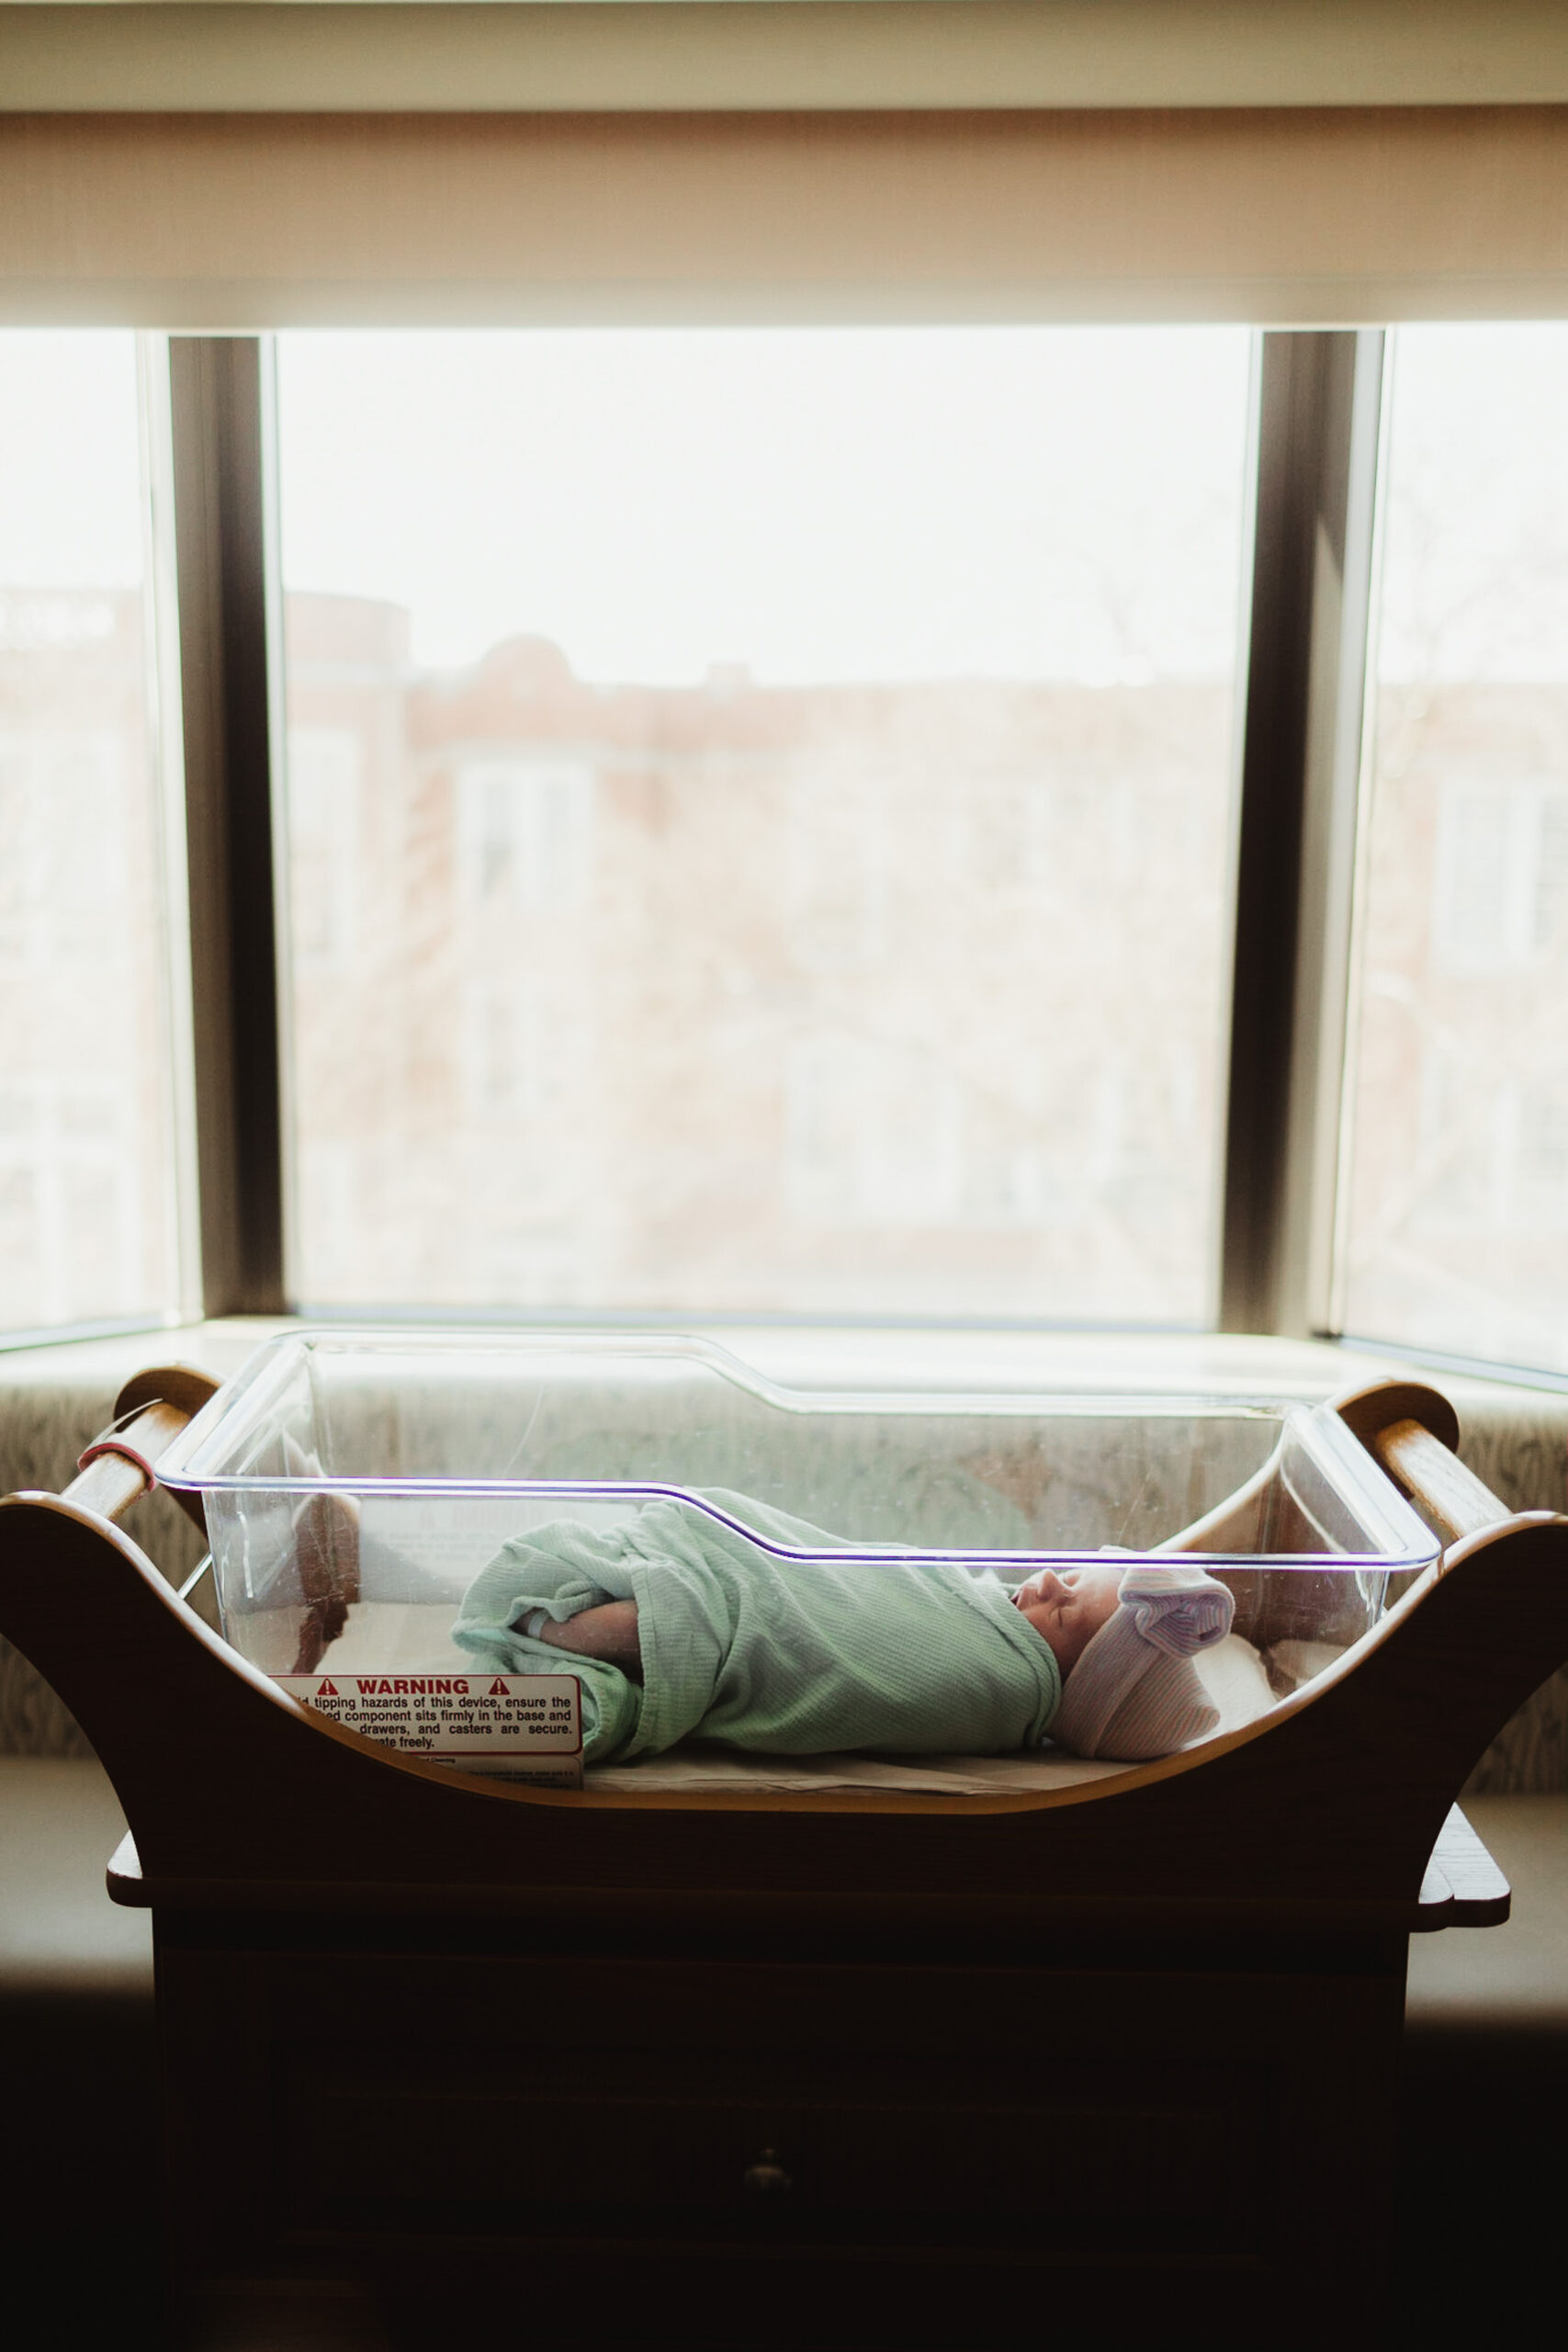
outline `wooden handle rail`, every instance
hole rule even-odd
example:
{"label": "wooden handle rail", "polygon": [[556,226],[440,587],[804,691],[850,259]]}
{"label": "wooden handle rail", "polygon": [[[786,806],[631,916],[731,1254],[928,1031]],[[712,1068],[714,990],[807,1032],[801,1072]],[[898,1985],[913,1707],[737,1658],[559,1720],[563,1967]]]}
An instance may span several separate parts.
{"label": "wooden handle rail", "polygon": [[[215,1380],[189,1366],[171,1365],[142,1372],[120,1392],[111,1430],[83,1454],[80,1474],[63,1492],[63,1498],[113,1521],[153,1485],[156,1460],[218,1387]],[[204,1534],[206,1526],[199,1498],[176,1492],[176,1501]]]}
{"label": "wooden handle rail", "polygon": [[1450,1402],[1438,1392],[1416,1382],[1383,1380],[1335,1399],[1335,1408],[1372,1455],[1441,1532],[1457,1541],[1494,1527],[1511,1517],[1508,1509],[1457,1457],[1459,1425]]}
{"label": "wooden handle rail", "polygon": [[1439,1439],[1415,1419],[1399,1419],[1377,1434],[1372,1446],[1373,1454],[1430,1519],[1455,1539],[1481,1532],[1510,1517],[1507,1509]]}

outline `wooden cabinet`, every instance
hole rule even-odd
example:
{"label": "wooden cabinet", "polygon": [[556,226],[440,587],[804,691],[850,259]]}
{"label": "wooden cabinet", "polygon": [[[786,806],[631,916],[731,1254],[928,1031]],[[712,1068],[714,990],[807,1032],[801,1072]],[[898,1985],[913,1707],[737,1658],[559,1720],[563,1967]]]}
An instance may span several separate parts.
{"label": "wooden cabinet", "polygon": [[1348,2297],[1374,2309],[1389,2198],[1404,1951],[1398,1939],[1315,1956],[1259,1950],[1228,1969],[1194,1948],[953,1965],[570,1952],[534,1958],[486,1939],[436,1950],[407,1921],[361,1921],[347,1938],[301,1921],[251,1944],[217,1921],[164,1919],[158,1946],[174,2178],[182,2184],[182,2289],[190,2309],[242,2303],[255,2281],[324,2279],[362,2289],[389,2345],[428,2344],[445,2308],[557,2332],[603,2326],[654,2345],[1010,2346],[1024,2297],[1052,2324],[1169,2333],[1182,2309],[1213,2342],[1255,2343],[1261,2309],[1275,2340],[1292,2341],[1292,2298]]}

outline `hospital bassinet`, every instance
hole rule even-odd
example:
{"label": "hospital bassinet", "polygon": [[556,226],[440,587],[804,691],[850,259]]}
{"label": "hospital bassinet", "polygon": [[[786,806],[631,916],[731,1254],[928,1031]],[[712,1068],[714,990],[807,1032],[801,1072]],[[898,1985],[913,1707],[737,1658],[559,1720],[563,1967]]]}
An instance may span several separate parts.
{"label": "hospital bassinet", "polygon": [[[1366,1634],[1440,1547],[1335,1413],[1264,1401],[794,1393],[764,1381],[723,1349],[699,1340],[559,1335],[288,1333],[267,1343],[160,1458],[161,1481],[203,1504],[222,1632],[242,1655],[341,1719],[412,1747],[443,1736],[442,1699],[475,1660],[452,1637],[466,1589],[509,1541],[566,1523],[597,1549],[652,1505],[679,1503],[688,1528],[742,1533],[761,1576],[828,1563],[874,1596],[880,1570],[990,1569],[1015,1586],[1043,1566],[1161,1560],[1172,1544],[1201,1544],[1235,1591],[1239,1623],[1226,1645],[1201,1663],[1223,1723],[1250,1721]],[[1087,1776],[1077,1760],[1039,1754],[923,1766],[923,1780],[1033,1788]],[[910,1770],[840,1758],[768,1763],[769,1785],[909,1784]],[[764,1768],[711,1753],[639,1768],[636,1786],[757,1786]],[[475,1725],[463,1752],[499,1770],[547,1769],[547,1758],[486,1751]]]}
{"label": "hospital bassinet", "polygon": [[[1393,2154],[1405,1944],[1411,1930],[1504,1916],[1507,1892],[1450,1808],[1473,1760],[1526,1695],[1568,1655],[1568,1521],[1506,1513],[1453,1457],[1453,1414],[1430,1389],[1384,1383],[1326,1411],[1055,1400],[780,1397],[696,1345],[291,1340],[212,1401],[199,1374],[150,1372],[120,1398],[123,1421],[65,1497],[14,1497],[0,1516],[0,1628],[52,1680],[100,1752],[130,1821],[110,1891],[153,1912],[181,2293],[193,2312],[260,2278],[363,2295],[389,2343],[446,2341],[456,2326],[589,2327],[619,2312],[651,2343],[969,2345],[1010,2340],[1023,2294],[1050,2324],[1247,2340],[1373,2329]],[[514,1786],[396,1752],[299,1705],[275,1680],[354,1640],[421,1664],[457,1587],[520,1510],[625,1511],[666,1487],[780,1496],[851,1542],[1011,1564],[1179,1542],[1235,1586],[1244,1670],[1213,1737],[1156,1764],[1106,1769],[1054,1759],[752,1761],[701,1754],[598,1775],[582,1792]],[[181,1601],[114,1521],[157,1469],[210,1529],[228,1642]]]}

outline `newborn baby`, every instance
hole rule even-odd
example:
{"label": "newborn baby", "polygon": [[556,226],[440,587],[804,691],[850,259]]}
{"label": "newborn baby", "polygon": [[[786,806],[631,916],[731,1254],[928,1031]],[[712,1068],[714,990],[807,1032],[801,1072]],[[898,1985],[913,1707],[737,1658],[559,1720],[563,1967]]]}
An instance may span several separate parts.
{"label": "newborn baby", "polygon": [[1228,1630],[1234,1604],[1227,1589],[1191,1564],[1125,1569],[1111,1563],[1039,1571],[1013,1592],[993,1572],[948,1562],[846,1558],[842,1541],[758,1502],[714,1489],[702,1503],[660,1499],[606,1532],[564,1520],[512,1539],[466,1594],[454,1641],[499,1672],[557,1671],[564,1653],[581,1680],[585,1761],[597,1763],[660,1752],[692,1735],[762,1753],[811,1754],[858,1748],[907,1753],[1006,1753],[1052,1740],[1081,1755],[1134,1759],[1168,1753],[1212,1730],[1218,1718],[1190,1660]]}

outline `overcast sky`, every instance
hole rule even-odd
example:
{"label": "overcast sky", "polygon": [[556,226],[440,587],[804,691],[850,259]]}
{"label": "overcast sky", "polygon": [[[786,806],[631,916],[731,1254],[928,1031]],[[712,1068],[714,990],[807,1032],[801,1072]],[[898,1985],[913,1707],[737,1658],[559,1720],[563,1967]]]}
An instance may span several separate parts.
{"label": "overcast sky", "polygon": [[700,678],[712,662],[742,662],[765,680],[1227,673],[1232,660],[1245,465],[1249,344],[1240,332],[773,329],[288,335],[280,353],[284,563],[288,585],[386,595],[412,609],[416,658],[436,665],[469,661],[502,635],[527,630],[555,639],[586,676],[671,682]]}
{"label": "overcast sky", "polygon": [[1555,324],[1404,327],[1393,340],[1379,670],[1386,680],[1568,680],[1568,325]]}
{"label": "overcast sky", "polygon": [[130,587],[141,581],[142,560],[135,339],[130,333],[73,333],[0,330],[0,586]]}
{"label": "overcast sky", "polygon": [[[692,681],[716,662],[745,662],[762,679],[1226,676],[1235,657],[1249,344],[1240,330],[980,328],[288,334],[280,343],[284,564],[289,586],[389,598],[411,610],[418,661],[461,665],[515,631],[550,636],[587,677]],[[1404,328],[1397,337],[1379,663],[1385,677],[1568,678],[1568,325]],[[0,332],[0,586],[133,585],[141,565],[133,337],[122,333]]]}

